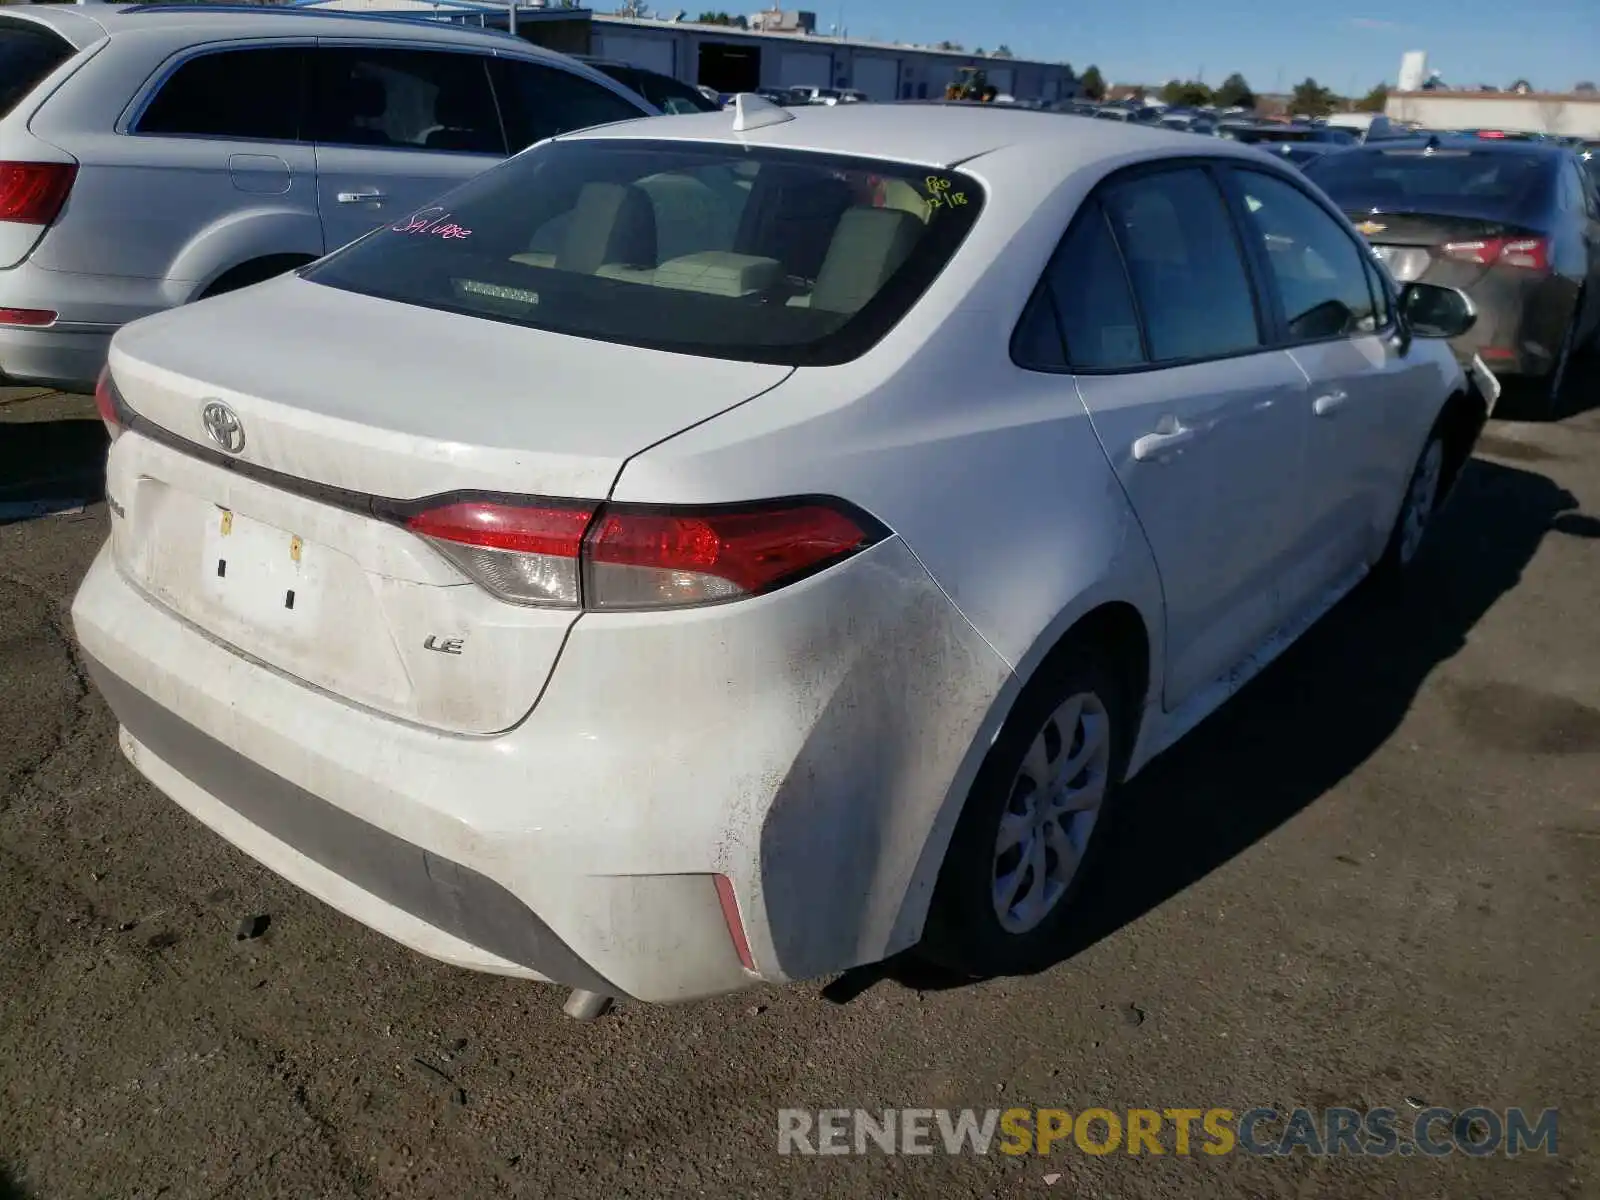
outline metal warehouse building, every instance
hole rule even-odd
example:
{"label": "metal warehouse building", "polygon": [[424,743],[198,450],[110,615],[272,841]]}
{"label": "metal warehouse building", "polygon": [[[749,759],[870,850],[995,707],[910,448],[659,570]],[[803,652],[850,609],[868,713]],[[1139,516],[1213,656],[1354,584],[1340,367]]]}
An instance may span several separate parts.
{"label": "metal warehouse building", "polygon": [[[940,98],[963,66],[981,68],[998,91],[1021,100],[1054,100],[1079,94],[1078,81],[1066,65],[816,34],[814,13],[765,11],[749,19],[757,28],[699,24],[683,20],[592,14],[586,9],[548,5],[517,5],[517,32],[529,40],[563,52],[614,58],[727,93],[811,85],[857,89],[875,101]],[[508,5],[478,0],[297,0],[300,7],[399,15],[502,29],[508,27]]]}
{"label": "metal warehouse building", "polygon": [[[962,66],[980,67],[1000,93],[1027,100],[1053,100],[1078,94],[1078,83],[1067,66],[814,34],[808,21],[792,22],[793,33],[596,14],[592,19],[591,53],[627,61],[726,93],[808,85],[858,89],[874,101],[939,98]],[[783,14],[803,18],[810,14]]]}

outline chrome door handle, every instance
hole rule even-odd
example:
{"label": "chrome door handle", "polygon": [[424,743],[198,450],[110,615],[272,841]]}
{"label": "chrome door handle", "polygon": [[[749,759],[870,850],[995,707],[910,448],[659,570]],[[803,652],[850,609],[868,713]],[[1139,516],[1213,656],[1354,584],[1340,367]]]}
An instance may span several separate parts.
{"label": "chrome door handle", "polygon": [[1349,395],[1343,391],[1337,391],[1315,398],[1313,405],[1313,413],[1318,416],[1330,416],[1347,403]]}
{"label": "chrome door handle", "polygon": [[343,204],[375,202],[384,199],[384,193],[374,190],[372,191],[350,192],[343,192],[337,193],[337,201]]}
{"label": "chrome door handle", "polygon": [[1170,430],[1150,433],[1142,436],[1135,441],[1132,448],[1133,458],[1138,461],[1148,461],[1161,458],[1169,451],[1180,447],[1194,440],[1198,431],[1193,427],[1178,426]]}

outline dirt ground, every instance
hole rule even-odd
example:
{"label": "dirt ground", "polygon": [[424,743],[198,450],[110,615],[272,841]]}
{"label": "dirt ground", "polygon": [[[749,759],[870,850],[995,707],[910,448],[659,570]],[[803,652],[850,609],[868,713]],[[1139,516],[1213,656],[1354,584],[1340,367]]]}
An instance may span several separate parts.
{"label": "dirt ground", "polygon": [[[84,398],[7,391],[0,403],[0,1200],[100,1197],[860,1196],[1277,1197],[1600,1197],[1600,412],[1592,407],[1558,425],[1494,422],[1427,551],[1418,585],[1397,604],[1359,593],[1133,788],[1126,830],[1067,960],[1037,977],[958,985],[903,964],[671,1010],[629,1006],[588,1027],[562,1018],[559,990],[454,971],[407,952],[299,893],[206,831],[142,781],[116,752],[112,719],[77,667],[66,606],[106,529],[98,468],[103,436]],[[1560,1109],[1559,1154],[1428,1159],[1092,1156],[1067,1148],[1050,1156],[796,1157],[776,1153],[779,1108],[1060,1106],[1064,1108],[1465,1107]],[[239,921],[270,916],[262,937],[236,939]]]}

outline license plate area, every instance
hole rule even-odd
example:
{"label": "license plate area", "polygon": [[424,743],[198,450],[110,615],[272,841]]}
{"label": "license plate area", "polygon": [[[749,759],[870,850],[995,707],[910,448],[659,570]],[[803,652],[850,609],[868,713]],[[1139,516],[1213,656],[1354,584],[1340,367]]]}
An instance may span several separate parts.
{"label": "license plate area", "polygon": [[284,632],[315,629],[323,594],[324,555],[320,548],[295,534],[243,516],[227,508],[213,507],[203,534],[198,587],[217,607],[258,628]]}

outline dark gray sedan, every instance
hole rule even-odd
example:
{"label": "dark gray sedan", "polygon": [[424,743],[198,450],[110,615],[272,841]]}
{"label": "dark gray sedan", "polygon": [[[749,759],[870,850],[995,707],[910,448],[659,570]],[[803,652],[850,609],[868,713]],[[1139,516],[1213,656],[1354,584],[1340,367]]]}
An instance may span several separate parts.
{"label": "dark gray sedan", "polygon": [[1435,136],[1429,139],[1351,148],[1306,164],[1303,169],[1347,213],[1399,281],[1423,280],[1467,291],[1480,311],[1475,327],[1459,341],[1458,351],[1477,354],[1497,375],[1533,380],[1554,411],[1573,355],[1600,334],[1600,194],[1573,149],[1553,143]]}

